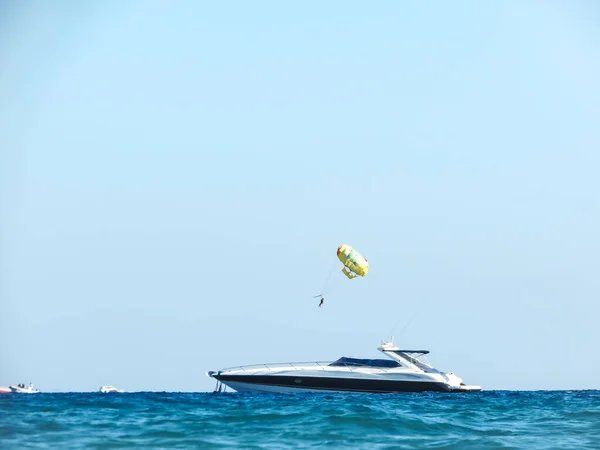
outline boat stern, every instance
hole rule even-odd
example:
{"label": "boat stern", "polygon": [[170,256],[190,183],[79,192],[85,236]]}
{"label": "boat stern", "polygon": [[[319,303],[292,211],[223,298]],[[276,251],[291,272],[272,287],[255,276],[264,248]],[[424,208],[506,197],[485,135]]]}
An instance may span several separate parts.
{"label": "boat stern", "polygon": [[458,392],[464,391],[465,392],[477,392],[482,390],[482,386],[472,385],[466,385],[460,377],[451,372],[443,374],[447,381],[451,391]]}
{"label": "boat stern", "polygon": [[457,387],[453,387],[453,391],[460,392],[478,392],[482,391],[482,386],[461,384],[461,385]]}

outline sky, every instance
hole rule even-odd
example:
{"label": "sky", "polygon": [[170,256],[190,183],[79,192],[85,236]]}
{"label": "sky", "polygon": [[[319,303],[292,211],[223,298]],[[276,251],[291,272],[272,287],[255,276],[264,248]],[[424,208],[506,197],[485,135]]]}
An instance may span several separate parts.
{"label": "sky", "polygon": [[[251,363],[334,360],[342,356],[377,357],[381,341],[394,334],[396,345],[429,349],[432,364],[486,389],[599,389],[600,245],[600,6],[594,1],[329,2],[65,1],[12,1],[0,6],[0,385],[31,382],[44,392],[94,391],[109,383],[129,391],[211,391],[215,385],[205,372]],[[366,277],[347,280],[335,252],[340,244],[349,244],[368,259],[372,269]],[[323,309],[312,297],[323,292],[326,299]]]}

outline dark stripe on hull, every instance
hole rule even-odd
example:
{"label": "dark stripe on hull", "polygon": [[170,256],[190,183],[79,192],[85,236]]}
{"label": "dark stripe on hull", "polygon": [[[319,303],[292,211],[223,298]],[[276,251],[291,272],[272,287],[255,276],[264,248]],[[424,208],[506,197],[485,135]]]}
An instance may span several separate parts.
{"label": "dark stripe on hull", "polygon": [[380,393],[401,392],[423,392],[427,391],[446,392],[452,391],[446,383],[414,381],[337,378],[305,377],[280,376],[242,375],[225,375],[221,374],[213,377],[223,382],[241,382],[250,384],[286,387],[301,389],[328,390],[358,392],[376,392]]}

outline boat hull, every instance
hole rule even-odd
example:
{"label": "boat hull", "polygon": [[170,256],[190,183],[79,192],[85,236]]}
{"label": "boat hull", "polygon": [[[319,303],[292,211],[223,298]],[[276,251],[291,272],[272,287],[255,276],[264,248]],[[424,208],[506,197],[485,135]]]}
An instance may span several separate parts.
{"label": "boat hull", "polygon": [[358,378],[316,377],[265,375],[222,375],[212,375],[222,383],[239,392],[269,392],[284,393],[307,392],[353,392],[376,393],[413,392],[454,392],[463,389],[457,389],[445,383],[432,381],[417,381]]}

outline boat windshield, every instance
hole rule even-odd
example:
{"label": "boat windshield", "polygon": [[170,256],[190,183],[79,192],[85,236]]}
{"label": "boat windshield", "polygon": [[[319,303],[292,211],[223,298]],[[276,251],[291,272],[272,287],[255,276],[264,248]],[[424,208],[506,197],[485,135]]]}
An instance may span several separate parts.
{"label": "boat windshield", "polygon": [[407,360],[425,372],[432,373],[440,373],[440,371],[436,369],[431,366],[428,361],[423,361],[421,358],[425,359],[424,353],[420,352],[411,353],[399,351],[393,352]]}
{"label": "boat windshield", "polygon": [[397,362],[392,360],[376,359],[366,359],[346,357],[342,357],[339,359],[329,364],[329,366],[350,366],[369,367],[388,368],[397,367],[401,365]]}

